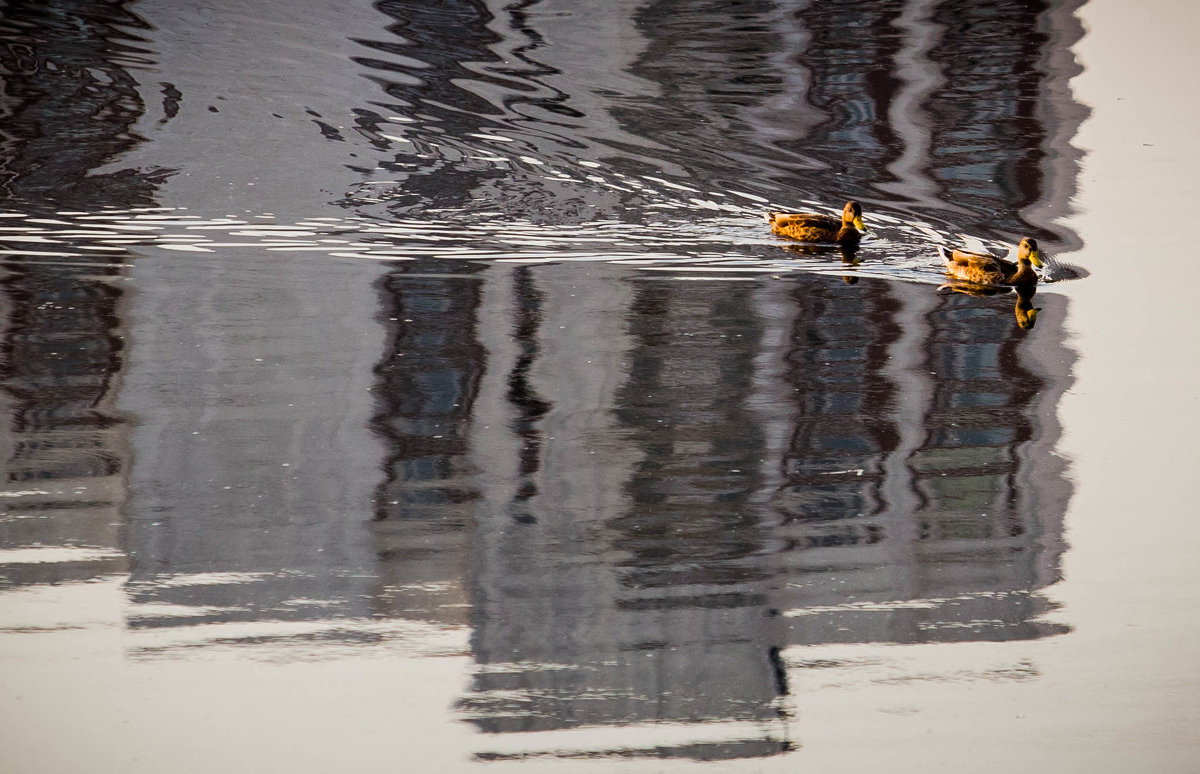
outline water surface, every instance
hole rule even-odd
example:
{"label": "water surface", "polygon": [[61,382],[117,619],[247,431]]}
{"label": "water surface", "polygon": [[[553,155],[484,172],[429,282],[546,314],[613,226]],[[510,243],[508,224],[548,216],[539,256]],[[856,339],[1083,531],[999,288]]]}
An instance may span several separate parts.
{"label": "water surface", "polygon": [[[279,710],[265,740],[312,708],[331,747],[355,743],[339,764],[401,765],[410,746],[450,767],[602,761],[654,767],[717,760],[796,766],[813,740],[801,714],[806,688],[906,681],[959,686],[1036,683],[1041,672],[1022,650],[956,665],[975,646],[1072,639],[1076,623],[1058,601],[1074,482],[1063,454],[1059,402],[1075,382],[1069,283],[1048,283],[1035,297],[1037,325],[1022,326],[1015,295],[980,297],[942,291],[935,244],[1002,247],[1034,235],[1051,255],[1079,252],[1085,241],[1070,225],[1083,155],[1072,142],[1089,111],[1071,95],[1081,2],[1000,3],[973,9],[951,2],[530,3],[182,4],[150,1],[109,6],[12,3],[2,11],[5,133],[0,229],[1,453],[0,591],[6,647],[28,661],[72,651],[114,685],[172,684],[175,713],[209,717],[202,684],[222,685],[246,716]],[[863,202],[870,234],[857,255],[798,250],[768,233],[761,213],[776,206],[837,209],[849,197]],[[955,651],[938,673],[880,654]],[[238,742],[191,765],[246,766]],[[104,764],[128,771],[136,755],[109,745]],[[124,709],[148,733],[158,721]],[[143,761],[175,760],[151,745]],[[326,766],[319,754],[291,768]]]}

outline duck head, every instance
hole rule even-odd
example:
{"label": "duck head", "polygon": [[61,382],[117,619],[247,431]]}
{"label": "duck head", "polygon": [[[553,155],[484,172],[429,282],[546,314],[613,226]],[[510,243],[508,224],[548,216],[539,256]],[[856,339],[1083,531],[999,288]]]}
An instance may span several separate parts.
{"label": "duck head", "polygon": [[1042,268],[1044,264],[1041,259],[1040,251],[1036,240],[1029,237],[1024,237],[1018,245],[1018,260],[1022,262],[1027,261],[1031,262],[1035,267]]}
{"label": "duck head", "polygon": [[866,228],[862,219],[862,209],[859,203],[855,201],[848,201],[843,209],[842,216],[842,225],[849,224],[858,230],[865,232]]}

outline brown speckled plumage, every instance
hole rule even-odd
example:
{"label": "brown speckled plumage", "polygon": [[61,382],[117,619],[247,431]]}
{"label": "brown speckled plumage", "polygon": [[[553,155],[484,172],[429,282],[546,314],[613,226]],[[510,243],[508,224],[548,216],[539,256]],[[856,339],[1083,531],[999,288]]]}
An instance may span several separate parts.
{"label": "brown speckled plumage", "polygon": [[866,229],[862,222],[861,207],[857,202],[851,201],[846,203],[840,218],[834,216],[811,213],[769,213],[766,218],[770,224],[772,233],[804,242],[827,243],[835,243],[845,246],[856,246],[861,238],[861,231]]}
{"label": "brown speckled plumage", "polygon": [[1042,266],[1036,239],[1024,238],[1018,246],[1018,260],[1015,262],[992,255],[959,250],[951,251],[939,246],[939,251],[945,263],[946,273],[960,280],[983,285],[1032,286],[1037,284],[1037,276],[1033,269],[1033,265]]}

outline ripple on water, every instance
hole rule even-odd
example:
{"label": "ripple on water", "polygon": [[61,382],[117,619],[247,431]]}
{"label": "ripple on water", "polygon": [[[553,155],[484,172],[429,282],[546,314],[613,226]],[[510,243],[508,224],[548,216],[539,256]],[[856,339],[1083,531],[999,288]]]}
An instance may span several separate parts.
{"label": "ripple on water", "polygon": [[[945,281],[934,246],[960,242],[976,249],[1005,250],[1004,244],[957,235],[949,238],[930,225],[882,213],[868,214],[869,230],[854,258],[846,259],[834,248],[799,244],[767,233],[761,215],[765,207],[717,202],[728,197],[646,174],[642,179],[658,186],[658,195],[703,193],[707,196],[656,202],[660,207],[681,211],[677,216],[658,211],[640,219],[608,219],[570,223],[541,223],[496,212],[441,209],[423,214],[374,219],[361,216],[308,218],[293,224],[270,222],[272,215],[207,218],[164,208],[91,213],[57,213],[55,218],[38,218],[12,212],[2,214],[0,261],[105,260],[94,253],[144,248],[190,253],[253,249],[327,255],[331,258],[400,261],[426,257],[464,260],[527,263],[607,262],[643,271],[694,279],[718,279],[802,272],[934,284]],[[1052,262],[1048,281],[1086,275],[1077,267]],[[736,191],[734,196],[758,201],[763,197]],[[800,202],[797,207],[819,208],[814,202]]]}

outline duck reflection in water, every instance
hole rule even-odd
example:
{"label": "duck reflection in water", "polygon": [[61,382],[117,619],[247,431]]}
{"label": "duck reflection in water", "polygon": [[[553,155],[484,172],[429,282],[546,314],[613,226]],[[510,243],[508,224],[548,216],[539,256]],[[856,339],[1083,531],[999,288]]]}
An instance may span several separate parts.
{"label": "duck reflection in water", "polygon": [[953,282],[939,286],[939,291],[947,291],[961,293],[974,296],[992,296],[1006,294],[1015,291],[1016,301],[1014,312],[1017,324],[1022,330],[1031,330],[1036,324],[1038,314],[1042,308],[1032,306],[1032,299],[1036,292],[1036,284],[1024,284],[1010,288],[1001,286],[987,286],[963,282]]}
{"label": "duck reflection in water", "polygon": [[[857,256],[857,246],[851,246],[843,245],[841,248],[843,264],[848,268],[854,268],[860,265],[861,261]],[[856,274],[847,274],[842,276],[843,282],[849,285],[858,284],[859,278]]]}
{"label": "duck reflection in water", "polygon": [[1036,291],[1036,286],[1016,287],[1017,299],[1015,310],[1015,316],[1019,327],[1025,330],[1032,329],[1035,325],[1040,307],[1033,307],[1031,300]]}
{"label": "duck reflection in water", "polygon": [[[789,243],[781,246],[786,250],[804,258],[827,255],[832,246],[836,246],[840,251],[843,265],[849,269],[857,268],[862,262],[858,255],[858,244],[823,245],[812,243]],[[859,283],[859,277],[854,274],[845,274],[842,278],[845,283],[851,285]]]}

